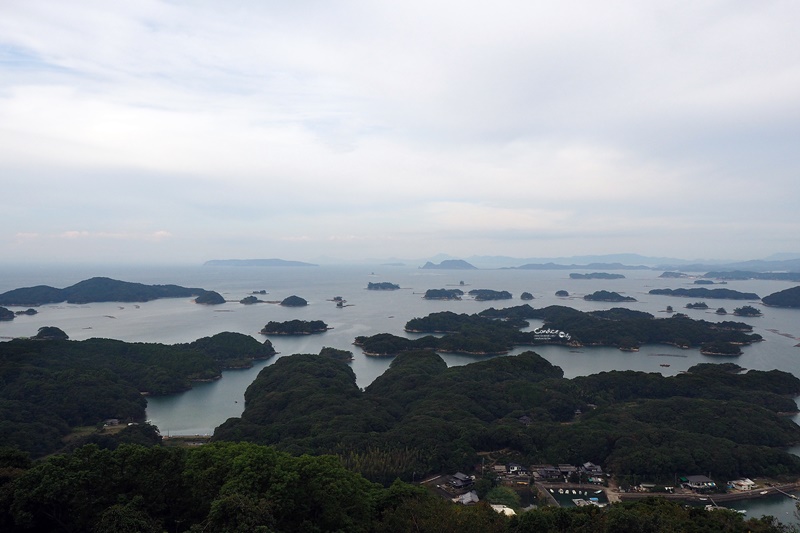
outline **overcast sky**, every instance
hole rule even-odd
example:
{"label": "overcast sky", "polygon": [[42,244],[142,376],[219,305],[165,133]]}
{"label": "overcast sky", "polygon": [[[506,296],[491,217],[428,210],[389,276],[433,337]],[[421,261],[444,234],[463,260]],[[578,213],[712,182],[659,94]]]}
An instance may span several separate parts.
{"label": "overcast sky", "polygon": [[3,0],[0,4],[0,261],[200,262],[208,259],[278,257],[286,259],[422,257],[435,254],[544,257],[625,252],[674,257],[747,259],[800,249],[800,1],[785,1],[436,1],[105,1]]}

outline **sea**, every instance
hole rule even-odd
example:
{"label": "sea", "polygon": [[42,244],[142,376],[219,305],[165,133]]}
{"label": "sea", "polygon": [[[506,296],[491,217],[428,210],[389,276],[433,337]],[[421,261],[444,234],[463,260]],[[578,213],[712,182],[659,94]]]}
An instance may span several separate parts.
{"label": "sea", "polygon": [[[758,301],[705,299],[709,310],[684,309],[693,299],[647,294],[653,288],[696,288],[691,278],[660,278],[661,270],[606,271],[626,276],[621,279],[570,279],[569,274],[586,270],[533,270],[511,269],[439,270],[404,264],[277,267],[180,265],[173,266],[71,265],[0,265],[0,293],[20,287],[46,285],[62,288],[95,276],[148,284],[172,284],[218,291],[227,303],[214,306],[197,305],[189,298],[175,298],[136,303],[55,304],[40,306],[36,315],[19,315],[12,321],[0,322],[0,340],[35,335],[40,326],[57,326],[74,340],[109,338],[132,342],[184,343],[225,331],[239,332],[264,341],[259,332],[268,321],[323,320],[331,329],[324,333],[297,337],[269,336],[279,354],[248,369],[225,371],[221,380],[195,384],[190,391],[174,395],[148,398],[147,417],[165,436],[213,434],[214,428],[229,418],[242,415],[245,390],[263,368],[274,363],[278,358],[298,353],[318,353],[323,346],[353,351],[354,359],[351,363],[359,387],[366,387],[387,369],[392,359],[368,357],[352,343],[356,336],[390,333],[411,338],[418,336],[403,331],[407,320],[441,311],[473,314],[491,307],[502,308],[528,303],[534,307],[563,305],[586,311],[625,307],[665,317],[667,305],[694,318],[711,321],[734,320],[750,323],[765,340],[743,348],[743,355],[733,358],[701,355],[699,350],[657,345],[643,346],[637,353],[599,347],[575,349],[555,345],[514,349],[507,357],[532,349],[563,370],[566,378],[613,370],[630,370],[675,375],[699,363],[731,361],[747,369],[782,370],[800,377],[800,310],[765,307]],[[772,515],[787,523],[798,523],[793,500],[782,496],[755,499],[729,505],[747,511],[748,516]],[[461,301],[433,301],[422,299],[426,290],[443,288],[504,290],[514,295],[511,300],[477,302],[466,295]],[[763,296],[797,285],[791,282],[763,280],[730,281],[721,287]],[[308,307],[291,308],[269,303],[242,305],[239,300],[263,289],[267,294],[257,297],[274,303],[294,294],[308,300]],[[583,296],[600,289],[635,297],[637,301],[616,304],[583,300]],[[714,310],[723,306],[729,313],[746,304],[762,309],[763,316],[750,318],[717,315]],[[469,364],[487,357],[450,354],[439,354],[449,366]],[[402,288],[392,291],[366,290],[369,282],[392,282]],[[535,298],[526,302],[519,299],[522,292],[530,292]],[[345,300],[345,307],[337,307],[333,299],[338,296]],[[555,297],[558,290],[567,290],[570,297]],[[542,324],[531,320],[531,330]],[[790,451],[800,455],[800,445]],[[13,312],[25,309],[8,306]]]}

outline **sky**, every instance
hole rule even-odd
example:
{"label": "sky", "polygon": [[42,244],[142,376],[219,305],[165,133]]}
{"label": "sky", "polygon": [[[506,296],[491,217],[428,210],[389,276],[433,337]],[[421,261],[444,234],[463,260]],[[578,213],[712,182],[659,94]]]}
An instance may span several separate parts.
{"label": "sky", "polygon": [[279,258],[297,260],[496,255],[530,258],[625,252],[681,258],[751,259],[800,250],[800,3],[796,1],[508,1],[208,1],[2,0],[0,12],[0,262],[194,263],[225,258]]}

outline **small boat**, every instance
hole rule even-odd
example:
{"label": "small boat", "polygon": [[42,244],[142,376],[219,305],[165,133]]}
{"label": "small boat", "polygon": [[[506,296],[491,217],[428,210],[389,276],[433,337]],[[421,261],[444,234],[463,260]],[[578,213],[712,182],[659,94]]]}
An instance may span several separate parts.
{"label": "small boat", "polygon": [[559,489],[558,492],[559,494],[563,494],[564,490],[563,489]]}
{"label": "small boat", "polygon": [[601,490],[597,490],[593,493],[598,494],[599,494],[603,491]]}
{"label": "small boat", "polygon": [[764,495],[768,494],[768,491],[766,490],[764,490],[759,493],[760,495]]}
{"label": "small boat", "polygon": [[573,495],[577,495],[576,489],[575,491],[573,488],[572,493]]}

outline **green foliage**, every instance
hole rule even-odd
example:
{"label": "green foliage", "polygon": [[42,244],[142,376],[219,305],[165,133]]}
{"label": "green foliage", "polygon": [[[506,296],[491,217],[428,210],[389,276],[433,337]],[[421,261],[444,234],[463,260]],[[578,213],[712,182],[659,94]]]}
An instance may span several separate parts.
{"label": "green foliage", "polygon": [[486,495],[486,500],[493,504],[497,504],[504,505],[511,508],[516,509],[520,508],[521,499],[520,495],[511,488],[502,486],[491,488]]}
{"label": "green foliage", "polygon": [[328,330],[328,326],[325,322],[318,320],[307,321],[295,319],[283,322],[269,321],[259,333],[266,335],[305,335],[324,332]]}
{"label": "green foliage", "polygon": [[476,301],[503,300],[512,298],[512,294],[507,291],[497,291],[489,289],[472,289],[467,293],[473,296]]}
{"label": "green foliage", "polygon": [[339,361],[348,362],[353,360],[353,355],[352,351],[333,348],[331,347],[323,347],[320,351],[320,355],[326,357],[330,357],[334,359]]}
{"label": "green foliage", "polygon": [[746,305],[748,306],[744,306],[737,308],[735,308],[733,313],[735,316],[756,317],[763,315],[760,310],[752,306]]}
{"label": "green foliage", "polygon": [[59,289],[43,285],[32,287],[16,289],[0,294],[0,304],[9,305],[41,305],[66,301],[70,303],[81,304],[95,302],[143,302],[161,298],[188,297],[201,295],[205,290],[197,288],[187,288],[175,285],[149,285],[120,281],[104,277],[94,277],[65,288]]}
{"label": "green foliage", "polygon": [[460,300],[464,293],[461,289],[428,289],[423,297],[424,299],[433,300]]}
{"label": "green foliage", "polygon": [[43,326],[38,329],[37,335],[34,336],[34,339],[41,340],[68,340],[68,335],[64,331],[57,327],[51,326]]}
{"label": "green foliage", "polygon": [[764,304],[771,306],[796,308],[800,307],[800,286],[787,289],[765,296],[762,300]]}

